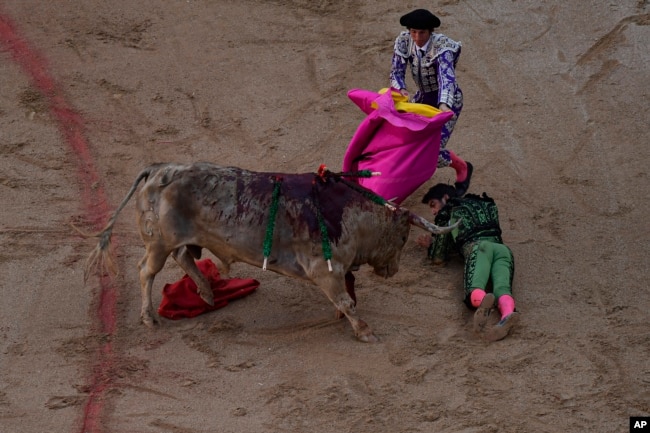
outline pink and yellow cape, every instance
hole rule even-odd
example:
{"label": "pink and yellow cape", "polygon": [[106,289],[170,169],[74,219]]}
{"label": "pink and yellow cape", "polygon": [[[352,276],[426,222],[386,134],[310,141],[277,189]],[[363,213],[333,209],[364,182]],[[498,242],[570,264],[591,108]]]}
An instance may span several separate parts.
{"label": "pink and yellow cape", "polygon": [[354,178],[355,181],[384,198],[399,204],[430,178],[436,170],[440,145],[442,126],[454,116],[454,112],[444,112],[425,104],[409,103],[406,97],[393,89],[383,89],[378,92],[358,89],[348,91],[348,97],[367,115],[357,129],[349,144],[344,157],[342,171],[371,170],[382,174],[368,178]]}

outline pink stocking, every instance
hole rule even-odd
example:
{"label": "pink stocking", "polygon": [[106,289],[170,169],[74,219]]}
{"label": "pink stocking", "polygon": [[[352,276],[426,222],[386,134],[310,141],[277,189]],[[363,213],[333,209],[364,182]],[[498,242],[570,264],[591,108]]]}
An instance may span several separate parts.
{"label": "pink stocking", "polygon": [[515,302],[512,296],[508,295],[502,295],[498,300],[498,306],[501,313],[501,317],[502,319],[513,313],[515,309]]}
{"label": "pink stocking", "polygon": [[487,293],[483,290],[478,288],[471,290],[470,297],[471,305],[474,307],[478,308],[486,294]]}
{"label": "pink stocking", "polygon": [[451,160],[450,168],[451,166],[456,172],[456,182],[462,182],[466,180],[468,171],[467,164],[464,160],[459,157],[452,151],[448,150]]}

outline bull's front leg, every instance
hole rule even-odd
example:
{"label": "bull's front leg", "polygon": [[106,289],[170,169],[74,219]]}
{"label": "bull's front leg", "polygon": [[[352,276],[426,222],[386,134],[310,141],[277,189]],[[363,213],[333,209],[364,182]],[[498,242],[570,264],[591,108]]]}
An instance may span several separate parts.
{"label": "bull's front leg", "polygon": [[[356,306],[356,301],[357,303],[355,290],[354,288],[355,278],[352,272],[348,271],[345,275],[345,282],[346,290],[349,295],[353,301],[353,306],[357,307]],[[336,312],[336,318],[339,319],[345,317],[344,313],[337,309]]]}
{"label": "bull's front leg", "polygon": [[356,311],[356,300],[351,297],[347,290],[346,279],[344,274],[335,271],[321,276],[318,280],[321,288],[327,296],[334,304],[338,312],[342,313],[348,319],[352,326],[356,337],[363,342],[378,342],[379,340],[374,334],[368,324],[359,317]]}

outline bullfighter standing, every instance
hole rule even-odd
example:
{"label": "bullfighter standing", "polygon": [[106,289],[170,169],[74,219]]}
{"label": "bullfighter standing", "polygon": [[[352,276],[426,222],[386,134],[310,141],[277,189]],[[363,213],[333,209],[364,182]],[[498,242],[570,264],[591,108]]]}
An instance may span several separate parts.
{"label": "bullfighter standing", "polygon": [[454,115],[443,127],[437,167],[452,167],[457,172],[455,185],[458,196],[462,196],[468,190],[473,170],[472,164],[464,160],[446,147],[463,107],[463,95],[456,78],[456,67],[461,51],[461,44],[434,30],[441,25],[441,20],[427,9],[417,9],[400,17],[400,24],[408,29],[399,33],[395,40],[391,64],[390,85],[404,96],[409,96],[405,76],[409,64],[413,80],[418,90],[413,96],[412,102],[427,104],[444,111],[453,111]]}

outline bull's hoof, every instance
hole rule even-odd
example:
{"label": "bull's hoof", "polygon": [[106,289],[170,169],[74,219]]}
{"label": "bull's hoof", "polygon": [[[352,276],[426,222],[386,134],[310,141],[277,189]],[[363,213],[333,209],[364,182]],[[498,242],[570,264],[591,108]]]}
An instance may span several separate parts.
{"label": "bull's hoof", "polygon": [[153,328],[158,325],[160,323],[157,317],[156,317],[151,314],[144,314],[142,315],[141,316],[141,323],[148,327],[149,328]]}
{"label": "bull's hoof", "polygon": [[379,338],[375,336],[371,331],[369,334],[361,335],[357,335],[357,339],[362,342],[367,343],[377,343],[380,341]]}
{"label": "bull's hoof", "polygon": [[202,300],[211,306],[214,306],[214,296],[212,291],[209,291],[205,293],[203,293],[200,291],[198,292]]}
{"label": "bull's hoof", "polygon": [[374,343],[379,342],[379,338],[375,336],[371,329],[363,320],[359,320],[358,327],[356,330],[356,336],[358,340],[363,342],[370,343]]}

